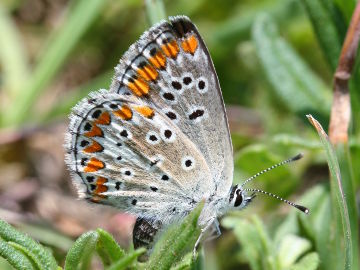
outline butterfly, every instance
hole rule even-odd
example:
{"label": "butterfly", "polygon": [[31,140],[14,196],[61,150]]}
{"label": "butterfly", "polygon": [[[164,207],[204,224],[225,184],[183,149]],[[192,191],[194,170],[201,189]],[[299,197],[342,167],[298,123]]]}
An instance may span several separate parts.
{"label": "butterfly", "polygon": [[202,232],[195,246],[199,244],[206,231],[211,227],[220,235],[218,219],[228,211],[242,209],[254,198],[257,191],[280,199],[307,213],[308,209],[261,190],[244,188],[245,183],[274,167],[299,159],[300,155],[273,166],[248,179],[241,185],[232,185],[234,165],[232,144],[223,100],[219,83],[211,57],[195,25],[186,16],[176,16],[156,24],[143,34],[137,42],[131,45],[118,64],[109,91],[103,90],[92,93],[81,101],[73,108],[65,141],[66,155],[66,162],[72,174],[72,179],[82,198],[94,203],[109,205],[138,217],[133,231],[134,247],[151,244],[156,233],[160,229],[181,220],[204,199],[205,203],[197,224],[202,228]]}

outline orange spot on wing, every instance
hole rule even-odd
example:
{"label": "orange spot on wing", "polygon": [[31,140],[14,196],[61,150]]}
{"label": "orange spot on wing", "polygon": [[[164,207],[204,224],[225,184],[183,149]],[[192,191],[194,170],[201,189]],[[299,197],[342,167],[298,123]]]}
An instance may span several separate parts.
{"label": "orange spot on wing", "polygon": [[161,46],[161,48],[167,57],[175,58],[177,55],[179,51],[179,48],[177,42],[174,40],[171,41]]}
{"label": "orange spot on wing", "polygon": [[84,168],[84,172],[88,173],[89,172],[95,172],[99,170],[104,168],[105,166],[104,162],[101,161],[96,158],[92,157],[89,162],[88,162],[86,167]]}
{"label": "orange spot on wing", "polygon": [[105,198],[107,198],[107,196],[103,195],[95,195],[89,199],[90,201],[94,203],[98,203],[100,202]]}
{"label": "orange spot on wing", "polygon": [[191,35],[191,36],[187,38],[183,41],[182,41],[181,45],[184,51],[188,53],[194,54],[198,46],[198,44],[197,40],[194,35]]}
{"label": "orange spot on wing", "polygon": [[97,124],[105,125],[109,125],[111,121],[110,114],[106,111],[102,113],[95,122]]}
{"label": "orange spot on wing", "polygon": [[100,136],[101,137],[103,136],[103,132],[102,131],[97,125],[93,123],[92,126],[91,130],[83,134],[86,135],[84,136],[91,137]]}
{"label": "orange spot on wing", "polygon": [[159,50],[153,57],[151,57],[148,59],[150,63],[158,69],[164,68],[166,64],[166,58],[164,54]]}
{"label": "orange spot on wing", "polygon": [[102,185],[108,181],[106,178],[102,177],[98,177],[96,181],[96,185]]}
{"label": "orange spot on wing", "polygon": [[123,105],[121,109],[114,111],[113,112],[114,115],[121,118],[121,119],[126,120],[130,120],[132,117],[132,112],[130,108],[126,105]]}
{"label": "orange spot on wing", "polygon": [[135,82],[129,82],[127,85],[130,89],[135,95],[140,96],[147,94],[148,94],[149,90],[149,86],[145,81],[140,78],[138,78],[133,81]]}
{"label": "orange spot on wing", "polygon": [[152,118],[154,115],[154,110],[147,106],[135,106],[135,109],[138,113],[147,118]]}
{"label": "orange spot on wing", "polygon": [[104,149],[99,143],[94,140],[93,140],[91,145],[87,147],[83,150],[84,152],[89,153],[99,152],[103,150]]}
{"label": "orange spot on wing", "polygon": [[149,81],[156,80],[158,76],[158,73],[155,68],[150,65],[147,65],[142,68],[139,68],[137,71],[139,75],[147,81]]}
{"label": "orange spot on wing", "polygon": [[98,177],[97,181],[96,182],[96,189],[94,190],[94,194],[101,196],[100,194],[107,191],[108,189],[109,188],[105,185],[104,185],[107,181],[107,179],[103,177]]}

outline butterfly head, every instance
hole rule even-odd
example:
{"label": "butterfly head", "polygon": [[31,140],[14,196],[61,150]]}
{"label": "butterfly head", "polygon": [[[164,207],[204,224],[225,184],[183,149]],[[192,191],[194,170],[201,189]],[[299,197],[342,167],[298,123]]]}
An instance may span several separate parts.
{"label": "butterfly head", "polygon": [[[309,209],[301,205],[298,205],[292,202],[282,198],[275,194],[258,189],[252,188],[243,188],[246,184],[259,176],[273,169],[291,162],[296,161],[302,158],[302,154],[298,154],[298,155],[274,165],[252,176],[246,180],[240,185],[236,185],[232,186],[229,196],[229,207],[236,209],[241,209],[245,207],[250,202],[255,198],[257,192],[277,199],[290,205],[307,214],[309,213]],[[251,196],[247,195],[248,192],[251,192]]]}
{"label": "butterfly head", "polygon": [[241,209],[245,207],[255,198],[255,194],[253,192],[250,196],[246,193],[248,192],[242,188],[242,187],[238,185],[233,185],[235,186],[232,186],[229,196],[229,200],[228,200],[230,208],[237,209]]}

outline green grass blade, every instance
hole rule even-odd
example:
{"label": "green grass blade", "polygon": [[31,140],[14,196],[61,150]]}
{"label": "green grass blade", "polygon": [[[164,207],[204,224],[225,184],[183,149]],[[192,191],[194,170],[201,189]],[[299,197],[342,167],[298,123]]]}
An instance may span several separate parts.
{"label": "green grass blade", "polygon": [[57,264],[55,259],[50,252],[28,236],[19,232],[7,223],[1,220],[0,221],[0,236],[4,241],[8,242],[12,242],[22,247],[27,250],[27,254],[31,254],[31,258],[36,262],[36,264],[41,266],[41,269],[57,269]]}
{"label": "green grass blade", "polygon": [[358,212],[356,202],[356,198],[354,186],[354,179],[349,146],[346,144],[338,144],[335,148],[336,154],[338,158],[339,165],[342,176],[342,183],[349,214],[350,219],[351,235],[354,240],[352,243],[352,258],[353,256],[352,265],[352,269],[359,269],[359,242],[355,239],[358,239],[359,235],[358,216]]}
{"label": "green grass blade", "polygon": [[333,0],[334,4],[339,8],[346,19],[347,22],[350,22],[354,10],[357,2],[357,0]]}
{"label": "green grass blade", "polygon": [[0,239],[0,256],[6,259],[9,263],[11,265],[16,269],[19,270],[35,270],[29,258],[24,254],[10,245],[4,241]]}
{"label": "green grass blade", "polygon": [[175,225],[169,228],[162,236],[156,244],[153,252],[149,259],[146,269],[168,269],[175,264],[182,258],[186,251],[192,251],[193,248],[197,239],[200,234],[200,228],[197,224],[198,219],[202,210],[204,203],[202,202],[188,215],[180,225]]}
{"label": "green grass blade", "polygon": [[297,147],[301,149],[306,149],[317,150],[321,149],[322,145],[318,141],[312,140],[308,138],[294,135],[295,134],[277,134],[272,137],[273,142],[282,146],[289,147]]}
{"label": "green grass blade", "polygon": [[341,36],[346,33],[339,33],[337,28],[336,23],[333,18],[331,12],[325,4],[323,0],[302,0],[301,2],[303,3],[310,18],[315,32],[318,40],[326,58],[331,67],[332,71],[335,71],[337,66],[338,60],[340,53],[342,44],[342,40]]}
{"label": "green grass blade", "polygon": [[336,154],[329,140],[327,135],[323,129],[319,122],[310,115],[307,115],[308,118],[317,131],[326,152],[326,156],[330,172],[331,178],[331,192],[335,195],[332,197],[333,203],[333,211],[335,215],[335,218],[341,218],[343,238],[344,239],[345,255],[344,261],[345,261],[344,269],[348,270],[352,269],[352,260],[353,249],[352,251],[353,244],[352,242],[358,240],[352,238],[350,220],[348,208],[347,203],[345,197],[340,171],[339,164],[337,160]]}
{"label": "green grass blade", "polygon": [[151,26],[156,23],[164,19],[166,19],[166,15],[165,8],[164,4],[162,0],[145,0],[145,4],[147,17],[149,25]]}
{"label": "green grass blade", "polygon": [[[233,48],[233,46],[238,45],[239,41],[242,40],[248,39],[251,33],[251,27],[258,13],[265,11],[273,17],[281,21],[288,22],[289,19],[292,19],[297,16],[302,12],[296,3],[297,0],[280,0],[278,1],[260,1],[246,7],[246,9],[240,13],[236,12],[234,17],[229,18],[222,22],[220,20],[211,30],[211,35],[207,36],[207,38],[212,46],[218,46],[228,48],[228,47]],[[226,43],[226,47],[222,45]]]}
{"label": "green grass blade", "polygon": [[253,39],[260,62],[262,65],[266,76],[277,95],[289,109],[296,112],[310,111],[317,111],[326,115],[329,113],[331,101],[330,91],[326,86],[313,72],[285,40],[280,37],[277,27],[269,17],[265,14],[260,14],[256,19],[253,28]]}
{"label": "green grass blade", "polygon": [[115,262],[120,260],[125,255],[125,251],[121,249],[119,245],[118,245],[113,237],[107,232],[101,229],[96,230],[99,235],[98,241],[96,245],[96,250],[98,254],[102,260],[104,265],[108,266]]}
{"label": "green grass blade", "polygon": [[69,11],[68,17],[65,21],[65,23],[51,38],[48,46],[42,51],[44,52],[33,73],[29,82],[26,83],[26,87],[22,91],[22,95],[18,97],[12,107],[12,111],[8,115],[8,125],[12,125],[21,123],[28,119],[30,110],[37,98],[46,88],[57,73],[73,49],[90,26],[101,12],[108,1],[104,0],[80,0],[78,1],[74,1]]}
{"label": "green grass blade", "polygon": [[89,269],[89,263],[90,265],[92,255],[99,237],[99,234],[95,231],[90,231],[85,233],[78,238],[75,243],[69,251],[66,257],[64,270],[72,270]]}
{"label": "green grass blade", "polygon": [[145,248],[141,248],[127,254],[122,258],[118,261],[112,265],[106,270],[120,270],[127,269],[138,257],[146,252],[146,250]]}
{"label": "green grass blade", "polygon": [[2,36],[0,40],[0,65],[2,69],[2,88],[9,96],[11,100],[17,96],[20,92],[24,82],[28,77],[29,73],[27,61],[27,57],[25,52],[25,48],[22,46],[23,42],[18,31],[14,21],[12,19],[0,2],[0,32]]}

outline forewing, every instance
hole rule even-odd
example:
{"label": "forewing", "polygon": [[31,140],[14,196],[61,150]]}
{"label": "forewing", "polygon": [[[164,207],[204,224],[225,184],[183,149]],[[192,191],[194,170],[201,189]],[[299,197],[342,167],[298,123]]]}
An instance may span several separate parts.
{"label": "forewing", "polygon": [[212,182],[215,186],[214,191],[218,194],[223,194],[228,192],[232,182],[233,168],[232,148],[225,110],[218,80],[213,64],[206,47],[196,28],[189,19],[183,16],[170,18],[170,22],[163,21],[143,34],[139,41],[131,46],[116,68],[116,73],[110,91],[130,96],[160,110],[181,129],[188,139],[192,141],[205,159],[211,171],[212,178],[202,184],[206,185]]}
{"label": "forewing", "polygon": [[[67,163],[73,175],[73,179],[82,196],[93,202],[111,205],[128,212],[149,219],[160,219],[165,225],[172,218],[184,215],[211,190],[212,186],[205,186],[201,184],[211,177],[210,172],[205,160],[194,144],[163,112],[136,99],[103,90],[94,93],[80,102],[73,110],[68,132],[66,136]],[[195,194],[200,194],[197,198]]]}

